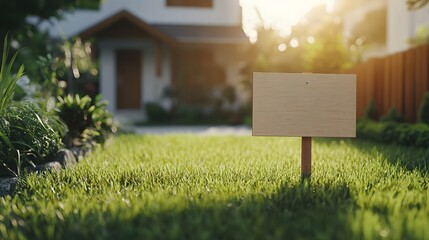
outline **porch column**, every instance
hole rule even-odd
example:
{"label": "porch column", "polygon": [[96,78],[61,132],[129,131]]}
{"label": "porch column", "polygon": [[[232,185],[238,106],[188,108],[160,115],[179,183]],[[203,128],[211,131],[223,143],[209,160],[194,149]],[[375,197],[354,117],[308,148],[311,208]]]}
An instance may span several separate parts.
{"label": "porch column", "polygon": [[107,109],[114,114],[116,111],[116,93],[115,88],[116,84],[115,75],[116,77],[115,49],[101,46],[100,44],[100,92],[102,95],[104,100],[108,101]]}

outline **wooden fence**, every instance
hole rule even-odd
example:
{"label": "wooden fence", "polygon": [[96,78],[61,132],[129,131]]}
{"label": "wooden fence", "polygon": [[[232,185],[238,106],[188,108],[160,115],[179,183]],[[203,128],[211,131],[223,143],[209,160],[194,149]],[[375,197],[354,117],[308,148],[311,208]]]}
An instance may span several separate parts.
{"label": "wooden fence", "polygon": [[425,94],[429,89],[429,45],[418,47],[399,53],[382,58],[371,59],[366,62],[356,65],[352,72],[357,74],[357,117],[363,117],[366,108],[371,101],[375,101],[378,118],[388,112],[390,108],[394,107],[406,117],[407,122],[415,122],[417,117],[418,110]]}

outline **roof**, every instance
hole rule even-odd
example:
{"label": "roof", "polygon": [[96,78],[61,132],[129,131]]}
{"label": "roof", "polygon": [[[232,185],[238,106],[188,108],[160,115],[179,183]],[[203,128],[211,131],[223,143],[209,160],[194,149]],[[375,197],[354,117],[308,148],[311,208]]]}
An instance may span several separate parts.
{"label": "roof", "polygon": [[247,38],[242,29],[241,26],[212,26],[190,25],[178,25],[156,24],[151,24],[147,23],[142,19],[126,10],[122,10],[112,15],[107,17],[85,29],[78,34],[83,38],[87,38],[94,37],[118,23],[126,21],[130,24],[132,24],[134,29],[139,30],[169,45],[174,45],[178,42],[189,43],[202,43],[225,44],[236,44],[248,42]]}
{"label": "roof", "polygon": [[175,45],[175,40],[165,34],[154,28],[139,18],[129,12],[125,10],[122,10],[104,19],[85,29],[81,33],[77,34],[83,38],[89,38],[95,36],[105,30],[117,23],[125,20],[130,23],[136,27],[140,30],[147,33],[157,39],[169,45]]}
{"label": "roof", "polygon": [[179,25],[171,25],[153,24],[152,26],[157,29],[169,36],[180,42],[188,42],[221,43],[238,43],[249,42],[241,27],[239,26],[201,26]]}

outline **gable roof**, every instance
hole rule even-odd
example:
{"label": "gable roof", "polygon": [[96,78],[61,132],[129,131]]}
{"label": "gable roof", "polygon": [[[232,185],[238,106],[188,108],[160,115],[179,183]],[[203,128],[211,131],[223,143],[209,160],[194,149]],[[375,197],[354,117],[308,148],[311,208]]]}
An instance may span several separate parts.
{"label": "gable roof", "polygon": [[168,45],[175,46],[178,42],[193,43],[237,44],[249,42],[240,26],[211,26],[189,25],[154,24],[150,24],[126,10],[122,10],[98,22],[78,33],[81,38],[90,38],[102,33],[117,24],[125,22],[132,25],[135,30],[143,32]]}
{"label": "gable roof", "polygon": [[168,45],[176,45],[176,41],[174,39],[145,22],[131,13],[125,10],[122,10],[98,22],[82,31],[78,35],[83,38],[89,38],[95,36],[105,30],[117,23],[125,20],[144,32],[152,36],[162,42]]}

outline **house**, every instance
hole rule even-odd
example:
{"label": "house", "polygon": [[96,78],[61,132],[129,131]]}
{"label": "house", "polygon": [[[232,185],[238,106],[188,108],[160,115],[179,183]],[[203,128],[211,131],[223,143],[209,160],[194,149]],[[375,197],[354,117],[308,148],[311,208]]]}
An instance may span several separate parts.
{"label": "house", "polygon": [[388,0],[388,17],[387,40],[388,38],[387,46],[389,54],[395,53],[409,49],[412,45],[410,43],[410,39],[415,38],[418,34],[419,29],[426,27],[429,27],[429,5],[417,10],[408,10],[407,5],[407,1]]}
{"label": "house", "polygon": [[240,83],[240,68],[245,58],[244,54],[248,41],[241,27],[241,8],[238,1],[224,0],[105,0],[98,11],[79,10],[66,14],[63,20],[57,21],[47,27],[53,37],[66,37],[79,36],[84,39],[95,39],[100,67],[100,92],[108,102],[108,109],[114,113],[134,113],[140,116],[145,104],[153,102],[159,103],[168,108],[172,105],[171,96],[186,104],[207,105],[211,98],[219,97],[223,87],[232,86],[238,94],[237,106],[248,97]]}
{"label": "house", "polygon": [[344,0],[337,0],[339,7],[338,12],[341,12],[344,26],[344,35],[346,39],[355,41],[354,51],[360,45],[367,43],[365,47],[363,59],[383,56],[401,52],[413,47],[411,39],[415,38],[422,27],[429,27],[429,5],[417,10],[410,10],[408,9],[406,0],[359,0],[351,2]]}

